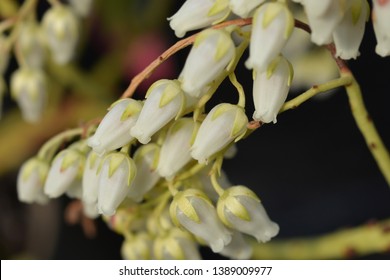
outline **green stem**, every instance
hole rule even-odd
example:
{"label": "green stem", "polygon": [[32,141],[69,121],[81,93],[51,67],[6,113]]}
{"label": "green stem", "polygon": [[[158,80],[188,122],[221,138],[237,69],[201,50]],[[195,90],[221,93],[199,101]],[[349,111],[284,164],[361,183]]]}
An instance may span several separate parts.
{"label": "green stem", "polygon": [[244,90],[242,86],[238,81],[236,76],[234,72],[233,72],[229,74],[229,78],[231,82],[236,88],[239,96],[239,100],[237,105],[241,107],[241,108],[245,108],[245,94]]}
{"label": "green stem", "polygon": [[353,81],[350,84],[345,86],[349,100],[351,110],[352,114],[361,133],[362,133],[368,147],[385,179],[390,187],[390,157],[389,153],[380,136],[376,129],[375,125],[366,109],[360,88],[352,73],[348,70],[344,69],[340,70],[341,76],[349,78]]}
{"label": "green stem", "polygon": [[284,240],[274,240],[265,244],[253,243],[253,252],[252,259],[339,259],[352,258],[356,256],[362,256],[370,254],[384,252],[388,251],[390,242],[390,235],[388,231],[390,227],[390,219],[375,223],[371,223],[362,225],[355,228],[342,229],[335,232],[316,237],[306,238],[296,238]]}
{"label": "green stem", "polygon": [[320,85],[316,85],[311,88],[293,99],[285,103],[279,112],[280,113],[284,112],[288,110],[297,108],[299,106],[306,101],[318,94],[330,90],[337,88],[337,87],[346,86],[352,83],[352,77],[348,76],[342,76],[342,77],[332,80]]}

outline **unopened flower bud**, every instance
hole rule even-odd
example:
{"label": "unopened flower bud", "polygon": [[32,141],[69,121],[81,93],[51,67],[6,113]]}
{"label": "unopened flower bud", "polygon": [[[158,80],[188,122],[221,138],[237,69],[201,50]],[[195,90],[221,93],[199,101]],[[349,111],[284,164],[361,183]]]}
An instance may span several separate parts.
{"label": "unopened flower bud", "polygon": [[199,163],[206,163],[210,157],[224,148],[229,144],[242,138],[246,132],[248,120],[243,109],[239,106],[226,103],[221,103],[213,108],[202,123],[198,131],[193,145],[191,149],[191,156],[195,159],[199,161]]}
{"label": "unopened flower bud", "polygon": [[222,30],[207,29],[198,35],[190,52],[187,58],[181,74],[182,89],[188,94],[194,97],[200,97],[205,87],[218,77],[219,77],[232,61],[235,55],[235,48],[234,43],[229,34]]}
{"label": "unopened flower bud", "polygon": [[184,95],[177,80],[165,80],[160,80],[154,83],[149,89],[146,96],[146,100],[135,124],[130,130],[130,134],[137,139],[143,144],[147,144],[153,135],[170,121],[179,116],[184,108]]}
{"label": "unopened flower bud", "polygon": [[83,172],[85,161],[85,155],[75,149],[69,148],[64,150],[57,154],[52,163],[45,183],[44,190],[45,194],[52,198],[56,198],[60,196],[66,192],[72,185],[76,180],[80,179]]}
{"label": "unopened flower bud", "polygon": [[346,12],[343,19],[340,23],[335,29],[333,33],[333,38],[336,48],[336,56],[337,56],[343,59],[347,59],[356,58],[359,54],[359,47],[364,35],[366,21],[368,20],[370,10],[369,5],[366,0],[355,0],[350,7]]}
{"label": "unopened flower bud", "polygon": [[204,240],[214,252],[220,252],[231,240],[231,233],[221,222],[218,218],[215,208],[205,194],[198,190],[194,189],[187,189],[187,190],[177,193],[174,197],[170,207],[170,212],[172,220],[177,226],[181,226],[196,236]]}
{"label": "unopened flower bud", "polygon": [[154,187],[161,177],[156,170],[158,156],[160,149],[156,144],[146,144],[148,145],[143,145],[138,148],[133,157],[137,171],[137,173],[132,184],[130,188],[127,196],[138,202],[142,200],[144,195],[150,190]]}
{"label": "unopened flower bud", "polygon": [[88,16],[91,10],[93,2],[93,0],[69,0],[69,2],[73,10],[77,15],[81,17],[85,17]]}
{"label": "unopened flower bud", "polygon": [[272,60],[278,56],[287,42],[294,28],[294,19],[292,14],[286,5],[276,2],[270,2],[272,3],[267,3],[259,7],[255,12],[250,44],[249,50],[251,54],[246,62],[246,67],[250,69],[254,69],[259,72],[265,71]]}
{"label": "unopened flower bud", "polygon": [[133,99],[122,99],[110,105],[109,111],[102,120],[93,136],[88,139],[88,144],[94,151],[100,155],[113,151],[127,144],[134,139],[129,133],[130,129],[135,123],[142,108],[142,106],[140,102]]}
{"label": "unopened flower bud", "polygon": [[377,42],[376,49],[375,48],[376,53],[383,57],[390,55],[390,1],[377,0],[373,0],[373,8],[372,15],[373,25]]}
{"label": "unopened flower bud", "polygon": [[17,46],[24,61],[28,67],[41,69],[44,62],[45,56],[45,51],[44,40],[42,30],[38,24],[33,21],[29,21],[22,25],[21,28],[20,33],[18,37]]}
{"label": "unopened flower bud", "polygon": [[104,215],[111,216],[115,214],[117,208],[125,198],[133,181],[136,174],[136,168],[133,161],[126,153],[120,152],[114,152],[109,154],[104,158],[100,172],[98,199],[98,208],[100,213]]}
{"label": "unopened flower bud", "polygon": [[10,85],[11,93],[13,98],[18,104],[21,111],[23,117],[25,121],[32,123],[38,122],[41,118],[47,101],[46,82],[45,74],[41,70],[22,67],[14,72],[11,77]]}
{"label": "unopened flower bud", "polygon": [[84,169],[82,179],[83,201],[89,204],[96,203],[98,195],[98,184],[99,180],[98,171],[99,166],[102,159],[95,151],[91,151],[88,155]]}
{"label": "unopened flower bud", "polygon": [[232,11],[232,12],[241,17],[244,18],[248,17],[253,10],[261,4],[265,2],[265,0],[229,0],[230,4],[229,5]]}
{"label": "unopened flower bud", "polygon": [[98,216],[99,218],[99,211],[98,211],[96,202],[94,202],[90,203],[83,200],[82,202],[83,208],[83,214],[87,217],[91,219],[96,219]]}
{"label": "unopened flower bud", "polygon": [[17,190],[18,198],[21,202],[30,203],[37,203],[42,204],[46,203],[49,199],[43,192],[45,182],[49,169],[48,163],[39,159],[34,157],[25,162],[20,169],[17,179]]}
{"label": "unopened flower bud", "polygon": [[219,200],[217,206],[218,215],[225,225],[229,227],[250,235],[256,238],[258,242],[266,242],[279,233],[279,227],[277,224],[270,220],[264,208],[255,193],[246,187],[242,186],[234,186],[224,191]]}
{"label": "unopened flower bud", "polygon": [[148,260],[152,259],[152,247],[153,243],[152,239],[148,233],[142,232],[128,238],[126,238],[122,245],[121,250],[121,254],[123,259],[128,260]]}
{"label": "unopened flower bud", "polygon": [[59,64],[67,64],[74,56],[76,47],[79,37],[79,24],[78,19],[72,10],[67,5],[55,5],[48,9],[45,13],[42,20],[43,28],[45,37],[52,54],[54,61]]}
{"label": "unopened flower bud", "polygon": [[186,33],[186,32],[206,27],[219,22],[223,20],[227,17],[230,12],[228,4],[229,4],[229,0],[187,0],[181,7],[172,17],[168,18],[170,21],[170,27],[174,30],[177,37],[183,37]]}
{"label": "unopened flower bud", "polygon": [[233,231],[232,237],[232,241],[226,246],[224,248],[219,254],[232,259],[243,259],[241,260],[250,259],[251,256],[253,251],[253,250],[252,246],[248,244],[248,242],[244,239],[244,235],[241,233],[237,231]]}
{"label": "unopened flower bud", "polygon": [[332,42],[332,36],[333,32],[338,24],[343,20],[344,14],[348,7],[350,1],[340,0],[293,0],[294,2],[301,3],[304,7],[305,13],[306,13],[311,30],[311,39],[314,44],[321,45],[328,44]]}
{"label": "unopened flower bud", "polygon": [[178,120],[170,127],[163,144],[162,145],[157,170],[160,175],[165,178],[170,179],[189,162],[190,162],[192,158],[190,153],[191,143],[195,127],[195,124],[192,118],[183,118]]}
{"label": "unopened flower bud", "polygon": [[291,64],[286,59],[279,55],[269,66],[266,72],[254,72],[253,98],[255,107],[255,111],[253,115],[253,119],[264,123],[268,123],[272,122],[276,123],[277,119],[276,118],[287,97],[293,76],[293,72]]}
{"label": "unopened flower bud", "polygon": [[189,233],[182,231],[177,228],[172,228],[167,235],[157,237],[154,244],[154,254],[156,259],[163,260],[200,260],[201,258],[198,250],[197,245]]}

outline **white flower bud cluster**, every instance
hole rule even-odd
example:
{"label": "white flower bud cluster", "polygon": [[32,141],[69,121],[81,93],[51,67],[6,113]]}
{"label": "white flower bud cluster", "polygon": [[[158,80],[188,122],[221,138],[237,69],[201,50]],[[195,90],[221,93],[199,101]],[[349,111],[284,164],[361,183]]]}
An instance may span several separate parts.
{"label": "white flower bud cluster", "polygon": [[[247,238],[254,238],[258,243],[268,242],[278,234],[279,226],[271,220],[256,194],[246,186],[230,184],[222,169],[223,158],[234,156],[234,143],[248,135],[249,120],[245,111],[245,93],[233,72],[245,49],[249,44],[249,56],[244,65],[252,71],[254,80],[252,96],[254,105],[253,120],[258,123],[276,123],[277,116],[286,100],[293,77],[293,67],[282,54],[295,26],[293,14],[285,1],[188,0],[169,20],[177,36],[182,37],[189,31],[210,26],[222,21],[231,13],[242,16],[254,15],[250,33],[238,28],[207,29],[198,33],[178,79],[158,79],[148,90],[143,101],[125,97],[113,103],[99,124],[88,128],[78,140],[58,136],[48,141],[37,156],[25,163],[20,171],[18,182],[18,194],[21,201],[44,203],[50,198],[56,198],[64,194],[82,200],[85,216],[93,218],[101,215],[112,229],[125,237],[121,253],[125,259],[200,259],[198,245],[209,246],[212,251],[233,259],[251,258],[252,250]],[[329,0],[325,1],[295,0],[303,5],[312,30],[311,40],[317,44],[335,43],[338,56],[349,59],[357,56],[369,10],[365,0],[347,1]],[[78,33],[77,20],[69,6],[55,6],[44,16],[43,23],[47,43],[57,63],[67,63],[73,55]],[[39,54],[16,73],[11,83],[12,95],[30,102],[20,101],[21,107],[29,107],[28,119],[37,120],[42,106],[44,81],[40,71],[30,71],[30,67],[41,67]],[[387,56],[389,22],[383,18],[389,10],[385,1],[374,2],[375,24],[378,40],[377,52]],[[205,105],[227,76],[240,94],[238,104],[221,103],[210,109]],[[80,16],[89,8],[90,1],[70,2]],[[23,52],[33,52],[40,44],[38,38],[25,37],[30,42]],[[232,34],[240,36],[240,40],[232,40]],[[66,149],[58,149],[65,142]]]}
{"label": "white flower bud cluster", "polygon": [[45,12],[40,23],[35,18],[36,11],[32,10],[24,14],[32,16],[20,16],[12,28],[12,32],[3,32],[0,29],[0,117],[2,98],[6,91],[6,82],[3,76],[8,67],[8,62],[12,51],[14,51],[19,68],[11,75],[11,79],[9,87],[12,97],[19,106],[24,120],[30,123],[36,123],[41,120],[45,109],[48,95],[47,90],[45,67],[45,63],[50,57],[54,63],[61,65],[69,63],[75,56],[77,43],[79,39],[80,20],[78,16],[85,17],[90,11],[93,0],[69,0],[69,4],[57,2],[48,8]]}

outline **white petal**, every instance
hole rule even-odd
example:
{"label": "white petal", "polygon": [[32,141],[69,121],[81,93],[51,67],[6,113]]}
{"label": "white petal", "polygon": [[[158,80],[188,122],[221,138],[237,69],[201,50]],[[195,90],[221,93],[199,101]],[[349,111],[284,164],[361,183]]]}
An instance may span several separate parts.
{"label": "white petal", "polygon": [[219,76],[232,60],[235,54],[235,49],[234,44],[228,33],[221,30],[207,30],[199,34],[187,58],[183,69],[181,73],[182,88],[185,92],[194,97],[200,97],[201,94],[204,93],[203,89]]}
{"label": "white petal", "polygon": [[170,179],[183,167],[192,159],[190,152],[192,135],[195,127],[194,121],[190,118],[183,118],[175,122],[170,128],[162,146],[161,149],[158,166],[157,170],[161,176]]}
{"label": "white petal", "polygon": [[[99,125],[94,135],[88,139],[88,145],[93,148],[94,151],[100,155],[104,154],[119,148],[127,144],[134,139],[129,132],[131,127],[133,127],[137,119],[139,110],[141,110],[142,106],[138,101],[131,99],[123,99],[113,104],[114,105],[105,116]],[[129,107],[133,107],[134,114],[125,118],[121,118],[125,112]]]}
{"label": "white petal", "polygon": [[375,50],[377,54],[383,57],[390,55],[390,1],[384,1],[374,0],[373,3],[374,4],[373,11],[373,25],[377,41],[377,45]]}
{"label": "white petal", "polygon": [[232,259],[243,259],[241,260],[250,259],[251,256],[253,251],[253,250],[252,246],[248,244],[244,238],[243,234],[237,231],[233,231],[232,237],[232,241],[226,246],[224,248],[219,254]]}
{"label": "white petal", "polygon": [[286,100],[289,90],[289,86],[291,79],[291,75],[292,75],[289,64],[285,59],[281,57],[272,73],[264,72],[255,74],[253,89],[253,98],[255,107],[255,111],[253,115],[253,119],[266,123],[272,122],[276,123],[276,118],[279,111]]}
{"label": "white petal", "polygon": [[70,3],[75,13],[81,17],[87,17],[90,12],[92,6],[93,0],[69,0]]}
{"label": "white petal", "polygon": [[[161,80],[152,85],[151,89],[149,89],[147,97],[139,116],[134,126],[131,128],[130,133],[133,137],[137,138],[142,144],[147,144],[155,133],[177,116],[181,109],[184,99],[183,95],[178,83],[176,81],[168,80]],[[170,94],[176,95],[165,104],[164,99]]]}
{"label": "white petal", "polygon": [[43,35],[40,26],[34,22],[28,22],[22,25],[20,33],[18,37],[18,46],[21,55],[25,61],[26,65],[32,68],[42,68],[45,56],[44,41]]}
{"label": "white petal", "polygon": [[98,195],[98,187],[99,177],[97,173],[102,158],[97,155],[94,151],[91,151],[88,156],[84,170],[82,179],[83,197],[83,201],[89,204],[96,203]]}
{"label": "white petal", "polygon": [[226,8],[212,15],[209,14],[210,11],[215,4],[216,0],[187,0],[181,7],[172,17],[168,18],[170,21],[170,27],[174,30],[177,37],[182,37],[189,31],[201,28],[206,27],[219,20],[223,19],[229,12],[228,6],[226,2]]}
{"label": "white petal", "polygon": [[191,204],[196,211],[200,219],[200,224],[190,219],[181,211],[179,207],[177,209],[177,217],[182,226],[195,235],[201,238],[206,241],[214,252],[220,252],[231,240],[231,232],[227,229],[225,227],[218,218],[216,211],[212,206],[200,199],[196,197],[189,198]]}
{"label": "white petal", "polygon": [[257,7],[261,4],[265,2],[265,0],[229,0],[230,4],[230,9],[231,7],[232,12],[241,17],[244,18],[248,17],[251,12]]}

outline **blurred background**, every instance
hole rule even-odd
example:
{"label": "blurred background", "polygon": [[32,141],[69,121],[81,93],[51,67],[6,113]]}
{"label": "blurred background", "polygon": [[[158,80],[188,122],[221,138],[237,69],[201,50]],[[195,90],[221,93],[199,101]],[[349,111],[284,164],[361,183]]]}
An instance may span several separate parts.
{"label": "blurred background", "polygon": [[[21,118],[19,110],[8,94],[4,97],[3,114],[0,124],[0,254],[2,259],[16,258],[57,259],[120,259],[120,248],[123,238],[109,229],[101,219],[69,223],[65,217],[72,201],[64,197],[51,202],[45,206],[23,204],[17,200],[16,181],[18,169],[23,161],[34,155],[43,143],[58,132],[84,123],[94,118],[103,116],[109,104],[119,98],[131,79],[166,49],[177,41],[166,19],[177,11],[183,1],[163,0],[122,0],[110,1],[96,0],[90,16],[83,20],[82,38],[79,44],[78,54],[74,63],[63,67],[47,64],[50,82],[49,107],[42,122],[37,125],[27,124]],[[260,197],[270,216],[281,228],[276,240],[287,240],[291,238],[320,236],[343,228],[349,228],[390,218],[390,189],[378,169],[353,119],[344,89],[328,93],[324,93],[297,108],[279,115],[277,124],[264,125],[249,137],[237,144],[238,151],[234,159],[226,160],[223,167],[232,183],[245,185],[253,189]],[[372,27],[369,21],[358,59],[348,62],[362,89],[367,108],[386,146],[390,149],[390,82],[389,78],[390,58],[380,58],[374,51],[376,43]],[[330,79],[336,76],[333,65],[328,65],[316,49],[311,48],[306,56],[293,51],[290,55],[297,73],[294,89],[289,98],[309,88],[313,79]],[[185,49],[165,62],[155,73],[138,88],[134,98],[142,99],[149,85],[158,78],[177,78],[189,49]],[[252,74],[240,63],[237,69],[238,80],[243,84],[247,94],[247,116],[252,117],[253,107],[251,96]],[[228,83],[224,83],[212,99],[208,107],[221,102],[236,102],[237,93]],[[390,254],[382,249],[378,254],[362,255],[346,255],[345,258],[389,258]],[[206,248],[201,248],[203,258],[222,258]],[[6,74],[7,82],[17,65],[13,58]],[[39,1],[39,18],[48,7],[47,1]],[[0,19],[13,12],[2,10],[0,5]],[[24,1],[0,0],[19,3]],[[242,62],[248,57],[245,53]]]}

